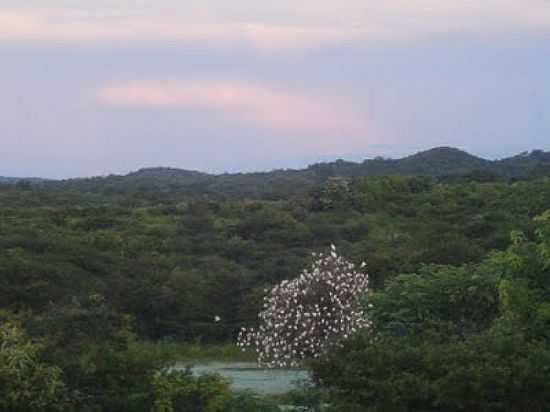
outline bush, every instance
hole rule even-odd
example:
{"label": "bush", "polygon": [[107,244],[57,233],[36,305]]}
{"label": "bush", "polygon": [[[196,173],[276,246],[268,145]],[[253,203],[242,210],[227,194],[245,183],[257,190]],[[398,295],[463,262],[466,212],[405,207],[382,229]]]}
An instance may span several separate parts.
{"label": "bush", "polygon": [[274,412],[279,410],[274,404],[248,393],[233,394],[230,390],[228,381],[216,375],[205,375],[194,377],[189,370],[181,371],[162,371],[154,377],[152,383],[154,398],[151,412]]}
{"label": "bush", "polygon": [[0,410],[13,412],[34,411],[49,411],[62,410],[66,394],[66,388],[62,380],[62,374],[59,368],[46,364],[40,360],[41,346],[29,340],[21,328],[11,322],[1,322],[0,327]]}

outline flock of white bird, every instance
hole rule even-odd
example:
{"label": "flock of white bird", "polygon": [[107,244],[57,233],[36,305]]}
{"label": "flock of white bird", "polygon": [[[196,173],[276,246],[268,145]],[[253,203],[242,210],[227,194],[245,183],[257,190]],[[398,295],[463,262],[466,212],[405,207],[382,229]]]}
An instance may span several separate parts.
{"label": "flock of white bird", "polygon": [[305,270],[295,279],[283,281],[268,291],[264,301],[264,308],[259,314],[260,324],[258,328],[242,328],[238,337],[237,345],[244,350],[255,349],[257,353],[259,366],[271,368],[289,368],[300,367],[304,360],[322,356],[332,347],[340,347],[344,341],[360,329],[371,328],[372,324],[368,319],[366,311],[371,305],[364,305],[364,298],[368,290],[369,280],[367,274],[362,272],[366,266],[364,262],[359,268],[336,254],[336,246],[332,245],[328,254],[313,254],[314,260],[310,270]]}

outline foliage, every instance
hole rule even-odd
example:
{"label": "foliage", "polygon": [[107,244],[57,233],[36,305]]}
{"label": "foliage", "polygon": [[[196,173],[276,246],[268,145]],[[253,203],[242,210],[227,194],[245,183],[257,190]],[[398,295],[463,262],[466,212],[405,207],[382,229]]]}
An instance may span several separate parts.
{"label": "foliage", "polygon": [[75,395],[71,400],[72,408],[84,411],[145,411],[151,392],[150,382],[153,374],[175,361],[175,355],[161,346],[145,347],[136,342],[131,317],[112,308],[101,295],[92,295],[79,298],[74,297],[67,301],[51,305],[46,312],[26,320],[27,329],[36,336],[41,336],[45,344],[45,359],[63,369],[68,389]]}
{"label": "foliage", "polygon": [[154,376],[152,385],[154,394],[154,399],[151,412],[274,412],[279,410],[273,403],[258,398],[251,394],[243,393],[232,393],[229,388],[228,382],[216,375],[204,375],[194,378],[188,370],[173,370],[167,371],[165,370]]}
{"label": "foliage", "polygon": [[190,372],[181,372],[173,371],[160,373],[153,378],[153,386],[155,398],[151,412],[201,411],[208,412],[221,412],[227,410],[226,407],[231,399],[231,394],[227,382],[215,376],[201,376],[195,379],[191,376]]}
{"label": "foliage", "polygon": [[[550,181],[546,176],[547,153],[535,152],[489,164],[445,148],[400,160],[376,159],[360,164],[337,162],[312,166],[306,170],[219,176],[152,171],[133,175],[57,182],[23,181],[19,184],[0,184],[0,311],[17,315],[7,317],[23,335],[19,344],[35,347],[32,367],[58,376],[64,387],[55,406],[87,412],[150,411],[153,400],[152,379],[177,359],[231,357],[236,353],[226,345],[236,338],[241,324],[255,325],[265,290],[292,278],[309,264],[312,255],[334,243],[356,266],[363,258],[369,262],[370,294],[369,320],[375,322],[376,342],[357,335],[323,365],[316,368],[324,399],[335,392],[330,402],[342,409],[371,407],[374,398],[361,395],[363,388],[386,367],[396,373],[381,390],[399,394],[394,383],[406,379],[396,371],[437,371],[439,378],[451,373],[451,366],[463,367],[462,383],[470,381],[483,388],[493,378],[499,391],[519,381],[535,406],[547,373],[544,367],[550,324],[548,275],[550,255],[549,225]],[[409,410],[438,408],[425,400],[399,395]],[[438,395],[431,372],[414,393]],[[496,353],[504,359],[502,366],[514,377],[506,384],[492,360]],[[241,405],[252,405],[261,401],[242,394]],[[481,392],[466,387],[472,400]],[[47,380],[32,389],[47,388]],[[386,360],[379,367],[372,357]],[[436,176],[404,176],[418,173]]]}
{"label": "foliage", "polygon": [[298,199],[281,201],[180,201],[177,196],[159,204],[142,197],[92,195],[48,187],[35,187],[30,191],[20,192],[13,188],[0,191],[0,299],[3,308],[44,313],[73,297],[80,299],[93,295],[102,295],[108,304],[119,312],[133,315],[138,336],[150,339],[172,338],[176,340],[203,344],[226,342],[235,338],[241,325],[254,321],[262,300],[262,290],[293,276],[308,264],[309,256],[334,242],[353,263],[368,258],[371,284],[376,287],[399,273],[417,273],[425,263],[455,265],[479,261],[492,249],[504,249],[509,243],[509,231],[520,230],[529,235],[533,234],[532,218],[550,204],[550,186],[546,180],[513,183],[485,183],[439,184],[426,177],[356,178],[347,185],[333,184]]}
{"label": "foliage", "polygon": [[28,338],[19,326],[10,322],[1,322],[0,327],[0,409],[14,412],[35,411],[49,411],[62,410],[67,394],[65,384],[63,383],[61,370],[57,367],[46,364],[40,358],[42,347]]}
{"label": "foliage", "polygon": [[[337,394],[331,400],[336,410],[347,410],[352,404],[356,410],[389,411],[508,411],[545,411],[549,401],[549,368],[550,352],[543,342],[528,342],[519,334],[487,331],[463,341],[457,340],[441,343],[410,338],[385,338],[374,345],[365,345],[355,342],[348,352],[317,370],[325,385],[338,388]],[[344,409],[339,405],[348,405]]]}
{"label": "foliage", "polygon": [[430,335],[434,329],[445,338],[456,336],[465,337],[486,328],[494,320],[498,313],[498,292],[494,275],[475,265],[465,265],[460,267],[429,265],[422,268],[419,273],[399,275],[388,281],[383,289],[371,293],[369,300],[374,305],[370,313],[378,331],[400,336],[407,334],[418,335]]}
{"label": "foliage", "polygon": [[530,240],[524,235],[513,233],[513,244],[505,251],[492,253],[481,263],[456,267],[427,266],[420,274],[398,276],[371,296],[374,305],[373,318],[377,333],[375,340],[370,335],[354,337],[346,347],[314,365],[314,373],[318,383],[335,391],[331,402],[337,410],[402,411],[526,411],[545,411],[550,400],[550,318],[548,309],[550,300],[550,268],[546,247],[550,237],[550,215],[546,212],[536,219],[535,239]]}
{"label": "foliage", "polygon": [[168,339],[148,341],[143,340],[137,341],[132,344],[138,350],[144,351],[146,353],[155,353],[156,359],[162,359],[168,357],[170,359],[176,359],[181,362],[197,362],[220,361],[238,361],[247,362],[256,360],[255,354],[251,352],[243,352],[232,342],[224,344],[208,345],[202,345],[190,343],[184,343]]}

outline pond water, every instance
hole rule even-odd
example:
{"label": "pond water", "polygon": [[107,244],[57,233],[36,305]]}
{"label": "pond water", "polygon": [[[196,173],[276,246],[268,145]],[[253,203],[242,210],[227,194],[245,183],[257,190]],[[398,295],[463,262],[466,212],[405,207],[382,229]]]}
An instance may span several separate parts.
{"label": "pond water", "polygon": [[[282,394],[296,387],[296,382],[303,381],[308,379],[308,374],[305,370],[289,369],[264,369],[258,368],[257,364],[253,362],[212,362],[196,364],[191,369],[194,374],[202,374],[215,373],[231,380],[231,387],[236,390],[251,390],[261,394],[270,395]],[[180,364],[175,368],[186,368],[187,364]]]}

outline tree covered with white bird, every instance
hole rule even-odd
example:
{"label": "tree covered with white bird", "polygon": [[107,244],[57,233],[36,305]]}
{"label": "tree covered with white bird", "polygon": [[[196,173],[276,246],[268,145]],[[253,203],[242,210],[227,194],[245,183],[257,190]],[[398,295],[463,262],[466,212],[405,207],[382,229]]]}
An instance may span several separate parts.
{"label": "tree covered with white bird", "polygon": [[372,323],[368,318],[366,311],[370,305],[365,305],[365,298],[369,289],[369,281],[368,274],[364,272],[366,266],[364,262],[358,267],[337,254],[336,247],[332,244],[328,253],[313,254],[314,260],[310,268],[303,271],[297,278],[283,281],[271,289],[264,298],[263,309],[259,314],[260,325],[256,328],[242,328],[239,334],[237,345],[244,350],[251,349],[256,350],[260,366],[272,368],[300,367],[305,359],[319,358],[332,347],[340,347],[346,339],[359,330],[371,328]]}

